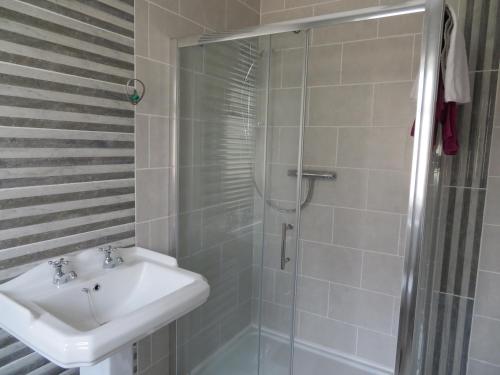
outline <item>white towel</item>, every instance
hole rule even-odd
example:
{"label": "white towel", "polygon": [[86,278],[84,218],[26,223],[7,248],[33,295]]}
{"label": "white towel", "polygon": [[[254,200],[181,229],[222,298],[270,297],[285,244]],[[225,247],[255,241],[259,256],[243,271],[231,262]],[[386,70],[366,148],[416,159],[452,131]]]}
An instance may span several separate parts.
{"label": "white towel", "polygon": [[[444,39],[443,49],[441,52],[441,67],[444,83],[445,102],[455,102],[459,104],[471,102],[468,63],[464,37],[458,26],[458,20],[454,11],[451,6],[447,5],[447,10],[449,18],[444,27],[443,41]],[[416,100],[418,93],[418,78],[415,82],[411,92],[411,97]]]}
{"label": "white towel", "polygon": [[459,29],[458,24],[458,20],[452,7],[447,6],[452,19],[453,23],[449,40],[449,47],[447,53],[444,80],[444,86],[445,102],[455,102],[461,104],[467,103],[471,101],[468,63],[464,35]]}

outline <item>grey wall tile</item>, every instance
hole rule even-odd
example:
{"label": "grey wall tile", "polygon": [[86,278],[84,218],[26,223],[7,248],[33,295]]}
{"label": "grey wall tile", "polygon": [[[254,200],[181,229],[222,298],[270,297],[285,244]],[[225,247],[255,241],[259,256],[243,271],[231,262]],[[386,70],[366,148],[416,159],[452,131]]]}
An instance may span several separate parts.
{"label": "grey wall tile", "polygon": [[178,12],[179,10],[179,4],[177,0],[151,0],[151,2],[169,10],[173,12]]}
{"label": "grey wall tile", "polygon": [[[246,303],[241,305],[236,309],[225,317],[225,323],[221,327],[221,336],[222,340],[227,341],[231,339],[236,335],[246,328],[247,328],[251,321],[251,305],[249,301]],[[257,347],[256,345],[249,350],[248,355],[256,355]],[[254,353],[251,353],[253,349]]]}
{"label": "grey wall tile", "polygon": [[169,200],[168,193],[169,189],[170,173],[170,169],[156,169],[152,170],[138,170],[137,173],[137,221],[143,221],[155,218],[165,217],[169,215]]}
{"label": "grey wall tile", "polygon": [[385,19],[381,19],[379,23],[379,36],[386,36],[402,34],[406,34],[421,33],[423,25],[423,18],[422,14],[414,14],[412,15],[408,15],[392,17],[389,17]]}
{"label": "grey wall tile", "polygon": [[137,57],[136,77],[142,80],[146,86],[148,91],[147,94],[142,101],[138,104],[137,109],[138,113],[143,113],[161,115],[169,115],[169,102],[168,98],[169,92],[170,76],[169,67],[166,65]]}
{"label": "grey wall tile", "polygon": [[335,284],[331,286],[330,294],[329,317],[380,332],[391,334],[393,310],[393,297],[342,285]]}
{"label": "grey wall tile", "polygon": [[135,134],[136,163],[136,168],[145,168],[149,167],[149,117],[141,115],[136,115]]}
{"label": "grey wall tile", "polygon": [[340,45],[327,45],[323,46],[314,46],[310,48],[309,53],[308,78],[307,82],[309,86],[335,84],[340,82],[342,46]]}
{"label": "grey wall tile", "polygon": [[470,354],[471,358],[488,362],[494,365],[500,366],[500,361],[498,358],[498,353],[496,349],[500,344],[500,323],[495,320],[479,317],[475,317],[473,323],[473,329],[470,342],[471,347],[470,350]]}
{"label": "grey wall tile", "polygon": [[140,375],[169,375],[169,357],[168,357],[161,360],[157,363],[156,363]]}
{"label": "grey wall tile", "polygon": [[301,87],[303,83],[303,68],[305,60],[304,59],[304,48],[295,48],[293,49],[286,49],[282,50],[281,54],[282,59],[281,63],[282,71],[282,87]]}
{"label": "grey wall tile", "polygon": [[264,13],[272,11],[276,11],[279,10],[284,9],[285,5],[285,1],[283,0],[264,0],[262,1],[261,2],[261,12]]}
{"label": "grey wall tile", "polygon": [[[328,282],[305,277],[302,276],[298,278],[297,285],[297,307],[298,309],[325,316],[327,315],[328,302],[329,284]],[[278,271],[276,273],[275,298],[276,303],[283,305],[291,305],[292,301],[292,297],[293,283],[292,274],[284,272]]]}
{"label": "grey wall tile", "polygon": [[144,56],[148,56],[148,5],[147,1],[143,0],[135,0],[135,23],[136,27],[135,38],[136,47],[135,52],[138,55]]}
{"label": "grey wall tile", "polygon": [[174,240],[174,230],[173,225],[174,223],[172,218],[168,219],[162,219],[154,220],[150,222],[150,249],[156,251],[167,254],[172,255],[173,250],[175,249]]}
{"label": "grey wall tile", "polygon": [[178,38],[195,35],[201,34],[203,32],[203,28],[199,25],[179,15],[172,12],[165,12],[164,23],[166,27],[165,32],[170,38]]}
{"label": "grey wall tile", "polygon": [[500,252],[498,248],[498,244],[500,243],[500,227],[491,225],[484,225],[483,227],[481,244],[480,259],[480,269],[488,271],[500,272]]}
{"label": "grey wall tile", "polygon": [[480,271],[478,275],[477,293],[474,307],[475,313],[479,315],[496,319],[500,319],[500,296],[498,292],[500,287],[500,275],[495,273],[490,272]]}
{"label": "grey wall tile", "polygon": [[214,282],[218,280],[221,274],[222,263],[221,258],[222,258],[222,254],[220,246],[214,246],[203,250],[190,257],[179,260],[180,266],[195,272],[202,274],[210,283]]}
{"label": "grey wall tile", "polygon": [[408,208],[409,196],[410,176],[407,172],[375,170],[369,171],[368,186],[368,197],[367,208],[373,210],[378,210],[405,214]]}
{"label": "grey wall tile", "polygon": [[296,88],[294,89],[287,89],[271,90],[270,105],[270,115],[269,113],[270,124],[275,125],[286,125],[290,126],[299,124],[300,119],[301,89]]}
{"label": "grey wall tile", "polygon": [[249,302],[252,297],[252,293],[253,287],[252,282],[253,272],[252,267],[248,267],[240,272],[238,276],[238,301],[240,305]]}
{"label": "grey wall tile", "polygon": [[411,65],[413,53],[413,36],[403,36],[384,39],[380,39],[347,43],[344,45],[342,65],[342,82],[351,83],[381,82],[386,81],[407,80],[411,79]]}
{"label": "grey wall tile", "polygon": [[[299,127],[281,127],[278,129],[273,129],[272,138],[272,155],[275,155],[277,150],[279,156],[278,158],[279,162],[288,164],[292,165],[297,164],[298,158],[299,136]],[[279,142],[278,148],[280,149],[276,150],[275,140]]]}
{"label": "grey wall tile", "polygon": [[150,167],[154,168],[159,167],[167,167],[171,166],[170,127],[170,121],[168,118],[151,116],[150,121],[149,135],[150,139],[149,146],[150,144]]}
{"label": "grey wall tile", "polygon": [[170,44],[169,29],[167,23],[163,21],[169,16],[170,13],[161,8],[153,5],[149,5],[148,32],[148,39],[149,47],[148,45],[149,57],[159,61],[166,62],[170,62]]}
{"label": "grey wall tile", "polygon": [[181,347],[180,355],[178,359],[180,371],[187,372],[191,371],[194,366],[205,359],[219,348],[221,344],[220,328],[217,324],[202,331],[193,337],[191,341],[187,343],[184,347]]}
{"label": "grey wall tile", "polygon": [[193,20],[214,30],[219,31],[225,30],[226,26],[225,0],[185,0],[180,2],[180,14],[189,19]]}
{"label": "grey wall tile", "polygon": [[339,208],[335,208],[334,213],[334,223],[333,242],[336,244],[349,247],[396,254],[398,249],[399,223],[400,218],[399,215],[386,213]]}
{"label": "grey wall tile", "polygon": [[242,271],[252,265],[253,235],[252,233],[239,236],[235,239],[227,242],[222,245],[222,271],[225,276],[233,274],[237,275]]}
{"label": "grey wall tile", "polygon": [[403,265],[403,258],[398,256],[387,255],[371,253],[365,253],[363,263],[362,279],[361,286],[366,289],[389,294],[396,296],[400,296],[401,292]]}
{"label": "grey wall tile", "polygon": [[489,364],[472,359],[470,359],[468,365],[467,375],[495,375],[499,373],[500,371],[500,367]]}
{"label": "grey wall tile", "polygon": [[[353,23],[343,24],[327,27],[317,28],[313,30],[313,44],[322,44],[373,38],[377,36],[377,21],[363,21]],[[364,8],[378,5],[377,0],[340,0],[340,1],[320,3],[314,7],[315,14],[318,15]]]}
{"label": "grey wall tile", "polygon": [[360,169],[340,168],[335,168],[337,175],[336,181],[324,181],[320,180],[315,183],[315,189],[313,199],[314,203],[338,206],[342,207],[361,208],[365,208],[367,199],[368,175],[368,171]]}
{"label": "grey wall tile", "polygon": [[361,263],[362,255],[360,251],[334,246],[313,243],[304,241],[302,253],[302,273],[306,276],[357,286],[360,284],[361,270]]}
{"label": "grey wall tile", "polygon": [[500,225],[500,178],[490,177],[488,180],[488,190],[486,195],[485,214],[484,222],[487,224]]}
{"label": "grey wall tile", "polygon": [[136,242],[137,246],[140,246],[145,248],[149,248],[150,242],[150,224],[146,222],[147,223],[136,223]]}
{"label": "grey wall tile", "polygon": [[178,233],[178,242],[179,256],[182,257],[194,254],[194,253],[202,249],[201,239],[202,227],[202,215],[200,211],[196,212],[188,213],[179,216],[178,219],[179,224]]}
{"label": "grey wall tile", "polygon": [[[346,41],[351,41],[367,39],[376,37],[377,33],[377,22],[372,20],[364,21],[352,23],[316,28],[313,30],[312,39],[313,45],[320,45],[332,43],[340,43]],[[319,5],[316,9],[320,9]]]}
{"label": "grey wall tile", "polygon": [[[260,295],[261,282],[262,284],[262,299],[266,301],[272,302],[274,301],[276,277],[275,278],[276,273],[275,270],[267,267],[262,268],[262,269],[258,266],[253,266],[253,275],[252,279],[253,285],[252,292],[254,298],[258,299]],[[261,277],[261,271],[262,273],[262,280]]]}
{"label": "grey wall tile", "polygon": [[488,176],[492,177],[496,176],[500,176],[500,129],[495,127],[492,131],[491,147],[490,156],[490,162],[489,167]]}
{"label": "grey wall tile", "polygon": [[363,358],[388,367],[394,369],[396,356],[396,349],[397,341],[395,337],[363,329],[358,329],[357,354]]}
{"label": "grey wall tile", "polygon": [[313,241],[324,242],[328,243],[331,242],[332,236],[333,215],[333,211],[331,207],[325,206],[310,205],[303,209],[301,216],[300,238],[303,239]]}
{"label": "grey wall tile", "polygon": [[261,15],[261,24],[266,24],[283,21],[305,17],[309,17],[313,15],[313,9],[310,7],[301,8],[289,9],[279,12],[273,12],[265,13]]}
{"label": "grey wall tile", "polygon": [[337,133],[337,129],[328,127],[306,127],[304,137],[303,162],[304,165],[331,167],[336,164]]}
{"label": "grey wall tile", "polygon": [[346,167],[366,168],[389,169],[403,170],[407,164],[405,159],[411,144],[407,126],[404,128],[369,128],[365,127],[353,128],[343,128],[339,130],[339,141],[337,162],[339,166]]}
{"label": "grey wall tile", "polygon": [[382,126],[410,126],[415,121],[416,109],[416,102],[409,97],[413,86],[413,81],[408,82],[388,83],[376,84],[374,88],[374,109],[373,120],[375,125]]}
{"label": "grey wall tile", "polygon": [[266,327],[281,333],[288,334],[290,330],[291,322],[291,307],[279,305],[263,301],[262,304],[262,324]]}
{"label": "grey wall tile", "polygon": [[320,125],[324,126],[341,125],[360,125],[369,123],[371,120],[371,115],[372,91],[371,87],[363,85],[358,85],[354,86],[343,86],[315,87],[310,89],[309,110],[309,125]]}
{"label": "grey wall tile", "polygon": [[355,354],[356,338],[356,328],[350,325],[335,321],[315,315],[302,312],[301,311],[299,320],[298,337],[303,340],[312,342],[341,351],[341,352]]}
{"label": "grey wall tile", "polygon": [[257,25],[259,24],[259,13],[245,5],[236,0],[227,0],[227,15],[226,26],[228,30],[232,30],[239,29],[246,27]]}

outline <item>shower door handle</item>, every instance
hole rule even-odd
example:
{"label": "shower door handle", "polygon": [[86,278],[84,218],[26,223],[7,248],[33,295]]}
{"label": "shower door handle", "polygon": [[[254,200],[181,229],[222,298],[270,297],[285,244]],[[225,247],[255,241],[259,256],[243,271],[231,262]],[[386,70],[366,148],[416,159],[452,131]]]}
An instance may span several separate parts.
{"label": "shower door handle", "polygon": [[281,270],[284,270],[285,268],[286,263],[292,260],[288,257],[286,257],[286,242],[287,232],[288,230],[292,230],[294,228],[292,224],[283,223],[282,226],[281,250]]}

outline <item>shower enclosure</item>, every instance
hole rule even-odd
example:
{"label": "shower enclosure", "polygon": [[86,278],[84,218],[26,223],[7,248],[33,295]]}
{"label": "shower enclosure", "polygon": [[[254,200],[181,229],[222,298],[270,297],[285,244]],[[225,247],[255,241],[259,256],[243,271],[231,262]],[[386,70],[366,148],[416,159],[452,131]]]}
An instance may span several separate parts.
{"label": "shower enclosure", "polygon": [[[433,118],[443,11],[443,0],[427,0],[332,14],[254,28],[233,34],[205,35],[200,38],[179,41],[177,78],[176,129],[177,144],[175,178],[177,186],[177,255],[181,266],[205,275],[211,287],[210,301],[176,323],[175,370],[177,374],[249,375],[258,374],[415,374],[425,366],[426,330],[431,302],[427,286],[431,271],[425,254],[433,249],[433,213],[439,193],[439,147],[433,147]],[[418,81],[419,102],[409,99],[414,81]],[[414,120],[416,125],[414,140],[408,132]]]}

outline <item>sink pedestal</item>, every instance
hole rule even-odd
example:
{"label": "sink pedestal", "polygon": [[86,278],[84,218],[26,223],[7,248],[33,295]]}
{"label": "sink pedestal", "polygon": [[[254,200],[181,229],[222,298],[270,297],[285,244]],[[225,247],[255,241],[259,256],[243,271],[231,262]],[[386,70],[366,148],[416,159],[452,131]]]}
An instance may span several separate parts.
{"label": "sink pedestal", "polygon": [[133,355],[132,346],[128,346],[123,348],[106,359],[93,366],[83,367],[80,368],[80,375],[133,375]]}

